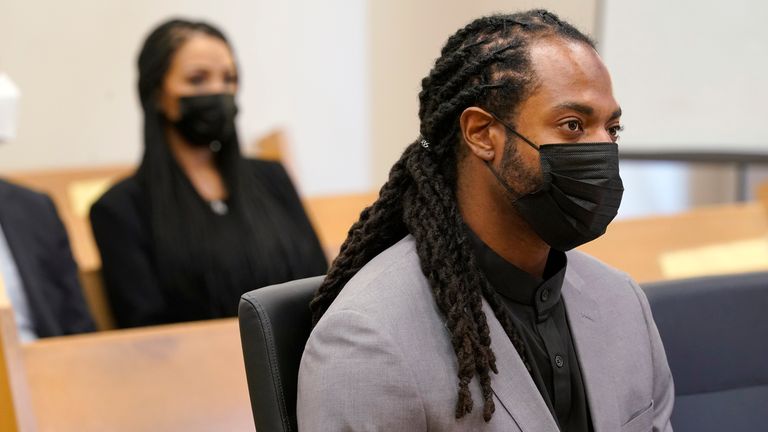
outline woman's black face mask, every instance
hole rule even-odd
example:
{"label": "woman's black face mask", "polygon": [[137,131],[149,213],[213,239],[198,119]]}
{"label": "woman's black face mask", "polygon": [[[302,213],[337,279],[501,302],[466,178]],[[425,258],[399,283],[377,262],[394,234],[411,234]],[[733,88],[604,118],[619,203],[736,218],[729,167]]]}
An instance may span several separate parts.
{"label": "woman's black face mask", "polygon": [[501,174],[488,161],[487,166],[508,193],[516,210],[541,238],[554,249],[567,251],[597,238],[603,234],[618,212],[624,189],[619,173],[618,144],[611,142],[548,144],[539,146],[520,134],[511,126],[496,118],[507,129],[539,152],[542,176],[541,184],[535,191],[518,197]]}
{"label": "woman's black face mask", "polygon": [[179,97],[179,119],[172,123],[179,132],[190,144],[202,146],[209,146],[213,149],[218,149],[223,144],[229,141],[235,134],[235,118],[238,111],[233,94],[226,93]]}

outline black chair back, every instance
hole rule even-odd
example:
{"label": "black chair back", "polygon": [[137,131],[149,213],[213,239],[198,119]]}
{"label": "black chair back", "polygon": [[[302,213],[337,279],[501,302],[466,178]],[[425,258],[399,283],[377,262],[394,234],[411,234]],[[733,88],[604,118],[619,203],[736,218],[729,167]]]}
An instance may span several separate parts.
{"label": "black chair back", "polygon": [[676,399],[671,421],[675,432],[688,432],[727,431],[732,432],[766,430],[768,423],[768,273],[751,273],[655,283],[642,286],[649,300],[653,314],[663,342],[676,387]]}
{"label": "black chair back", "polygon": [[296,404],[298,371],[304,347],[312,329],[309,303],[325,277],[320,276],[267,287],[248,292],[241,297],[239,308],[239,323],[246,373],[254,420],[257,431],[297,432]]}

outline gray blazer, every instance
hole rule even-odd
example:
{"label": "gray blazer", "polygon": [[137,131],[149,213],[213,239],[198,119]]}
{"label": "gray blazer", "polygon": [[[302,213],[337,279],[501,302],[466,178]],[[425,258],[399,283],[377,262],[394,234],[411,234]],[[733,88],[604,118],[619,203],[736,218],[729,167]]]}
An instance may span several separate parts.
{"label": "gray blazer", "polygon": [[[346,286],[312,332],[303,355],[299,372],[297,414],[300,431],[518,431],[535,432],[558,431],[556,423],[515,349],[488,305],[483,305],[488,321],[499,373],[491,377],[496,411],[488,424],[482,418],[482,400],[477,377],[470,384],[475,407],[471,414],[457,421],[454,414],[457,397],[457,366],[449,335],[420,266],[413,237],[408,236],[369,262]],[[670,419],[674,395],[672,379],[662,344],[643,291],[629,277],[580,252],[570,252],[562,294],[581,367],[595,432],[671,431]]]}

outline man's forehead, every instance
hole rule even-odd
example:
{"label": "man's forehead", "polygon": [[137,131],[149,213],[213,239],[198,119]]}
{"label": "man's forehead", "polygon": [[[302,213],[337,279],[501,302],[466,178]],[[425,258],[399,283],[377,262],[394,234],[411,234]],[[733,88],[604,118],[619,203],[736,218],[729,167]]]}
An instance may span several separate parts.
{"label": "man's forehead", "polygon": [[597,53],[592,47],[582,42],[569,41],[558,38],[548,38],[535,42],[530,48],[530,56],[535,77],[536,85],[531,97],[543,97],[554,100],[561,100],[580,101],[586,104],[596,103],[617,105],[613,99],[611,79],[607,69]]}

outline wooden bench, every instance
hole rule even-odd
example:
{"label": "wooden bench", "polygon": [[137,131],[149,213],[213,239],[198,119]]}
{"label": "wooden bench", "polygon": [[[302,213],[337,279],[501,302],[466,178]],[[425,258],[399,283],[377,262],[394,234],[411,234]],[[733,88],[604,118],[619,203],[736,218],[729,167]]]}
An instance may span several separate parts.
{"label": "wooden bench", "polygon": [[2,277],[0,277],[0,431],[7,432],[20,432],[37,431],[36,426],[32,412],[24,363],[12,308],[6,293]]}
{"label": "wooden bench", "polygon": [[[666,254],[706,247],[731,244],[735,242],[768,239],[768,213],[765,206],[756,202],[732,204],[695,209],[681,214],[615,221],[611,224],[604,236],[579,248],[604,262],[628,273],[640,283],[671,279],[662,269],[662,260]],[[706,274],[705,267],[701,274]],[[764,269],[768,269],[767,261]]]}
{"label": "wooden bench", "polygon": [[346,238],[350,228],[359,218],[360,213],[377,199],[379,192],[364,192],[351,194],[308,197],[304,199],[304,206],[323,246],[329,261],[333,260],[338,254],[341,245]]}
{"label": "wooden bench", "polygon": [[77,432],[254,430],[236,319],[196,322],[46,339],[26,344],[19,344],[11,307],[0,287],[0,413],[0,431],[25,432],[40,431]]}

